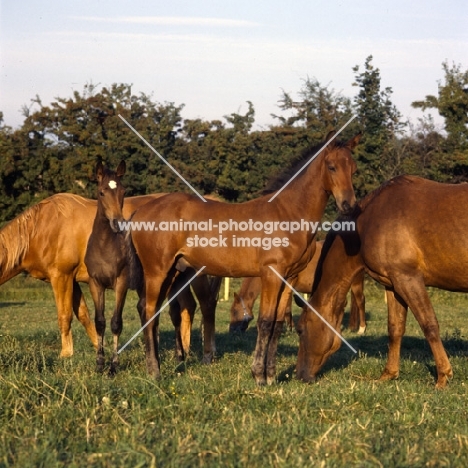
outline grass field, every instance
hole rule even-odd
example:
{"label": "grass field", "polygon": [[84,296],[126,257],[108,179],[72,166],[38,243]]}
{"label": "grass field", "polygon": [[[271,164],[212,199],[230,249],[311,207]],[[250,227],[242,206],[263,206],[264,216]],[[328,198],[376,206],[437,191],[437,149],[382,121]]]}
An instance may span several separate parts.
{"label": "grass field", "polygon": [[[445,345],[454,370],[454,378],[446,390],[435,391],[435,368],[430,349],[411,315],[403,345],[400,378],[396,381],[380,383],[376,381],[384,367],[387,349],[386,312],[382,290],[372,282],[366,283],[368,330],[365,336],[359,337],[344,329],[344,335],[359,352],[356,356],[344,345],[327,363],[317,383],[309,385],[295,381],[294,371],[298,342],[295,332],[285,332],[280,341],[278,361],[278,384],[264,388],[256,387],[249,373],[257,331],[252,327],[245,334],[232,336],[227,333],[229,303],[220,302],[218,309],[217,360],[212,366],[201,365],[200,313],[196,315],[191,356],[185,366],[177,365],[173,353],[174,335],[167,312],[161,320],[162,379],[154,382],[146,377],[142,337],[137,338],[121,355],[121,370],[114,379],[94,373],[95,353],[83,329],[76,319],[73,324],[75,354],[73,358],[59,360],[60,343],[52,294],[49,286],[28,278],[19,277],[0,287],[0,466],[37,467],[73,466],[80,467],[213,467],[222,466],[333,467],[348,466],[443,467],[468,466],[468,338],[467,314],[468,296],[431,290]],[[135,306],[135,295],[131,293],[125,309],[123,345],[139,327]]]}

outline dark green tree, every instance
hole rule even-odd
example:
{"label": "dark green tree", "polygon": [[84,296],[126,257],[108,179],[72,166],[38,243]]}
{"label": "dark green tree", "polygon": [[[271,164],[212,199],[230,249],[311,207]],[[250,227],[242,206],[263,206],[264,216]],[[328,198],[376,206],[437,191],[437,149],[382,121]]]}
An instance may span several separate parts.
{"label": "dark green tree", "polygon": [[438,96],[430,95],[426,96],[423,101],[413,101],[412,106],[423,110],[430,109],[436,109],[440,115],[444,118],[447,137],[444,146],[447,151],[462,150],[468,149],[468,71],[462,71],[461,66],[453,64],[450,68],[449,63],[445,62],[442,65],[445,75],[445,80],[443,84],[439,82],[438,89]]}
{"label": "dark green tree", "polygon": [[[330,130],[338,130],[352,117],[353,111],[350,99],[337,93],[328,86],[323,86],[318,80],[307,78],[298,94],[298,99],[294,100],[290,93],[283,92],[279,107],[285,115],[272,115],[280,122],[279,127],[285,130],[289,129],[290,138],[288,143],[290,143],[298,148],[304,148],[321,142]],[[343,138],[356,132],[356,124],[348,127],[342,136]]]}
{"label": "dark green tree", "polygon": [[146,94],[132,95],[130,85],[116,84],[98,91],[96,86],[90,84],[84,87],[83,93],[75,92],[72,98],[58,98],[48,106],[44,106],[38,97],[33,103],[39,109],[27,115],[23,127],[24,134],[28,140],[30,164],[28,178],[34,180],[39,192],[47,195],[64,191],[72,191],[88,197],[95,197],[95,184],[90,182],[93,177],[96,161],[101,160],[114,167],[124,158],[127,163],[127,175],[125,180],[129,195],[160,191],[168,175],[168,169],[150,149],[127,126],[118,115],[123,117],[158,151],[167,158],[171,154],[182,119],[180,115],[181,108],[171,103],[162,104],[155,102]]}
{"label": "dark green tree", "polygon": [[398,136],[406,125],[401,119],[401,115],[391,101],[392,89],[388,87],[381,90],[381,83],[380,70],[372,64],[373,56],[368,56],[365,62],[364,69],[361,73],[358,65],[352,69],[356,73],[354,85],[360,89],[354,99],[354,108],[363,133],[363,137],[356,153],[359,171],[356,180],[357,190],[360,197],[378,186],[383,182],[400,171],[399,165],[401,162],[398,151]]}
{"label": "dark green tree", "polygon": [[445,74],[444,82],[439,82],[438,89],[438,96],[430,95],[426,96],[424,100],[412,102],[412,106],[423,110],[436,109],[444,119],[446,136],[442,141],[438,151],[433,153],[431,163],[432,169],[431,173],[432,177],[438,180],[455,182],[468,181],[468,71],[462,71],[461,66],[444,62],[442,66]]}

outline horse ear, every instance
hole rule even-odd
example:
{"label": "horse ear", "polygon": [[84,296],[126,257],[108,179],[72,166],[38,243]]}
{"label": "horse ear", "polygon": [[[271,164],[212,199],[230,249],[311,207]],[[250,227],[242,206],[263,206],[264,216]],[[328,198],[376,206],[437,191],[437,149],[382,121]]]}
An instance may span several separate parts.
{"label": "horse ear", "polygon": [[347,142],[345,146],[351,150],[352,151],[358,144],[362,136],[362,132],[360,132],[353,138]]}
{"label": "horse ear", "polygon": [[103,177],[104,171],[104,167],[101,161],[99,161],[96,166],[95,173],[97,179],[99,183],[100,183]]}
{"label": "horse ear", "polygon": [[336,131],[335,130],[331,130],[327,135],[325,141],[327,142],[336,135]]}
{"label": "horse ear", "polygon": [[[336,132],[334,129],[327,134],[325,141],[327,143],[336,136]],[[327,149],[332,149],[335,145],[335,143],[336,139],[329,144],[327,145]]]}
{"label": "horse ear", "polygon": [[121,177],[125,174],[126,170],[126,164],[124,160],[122,160],[119,164],[116,170],[116,176],[120,178]]}
{"label": "horse ear", "polygon": [[235,300],[238,301],[239,301],[239,296],[235,291],[233,294]]}

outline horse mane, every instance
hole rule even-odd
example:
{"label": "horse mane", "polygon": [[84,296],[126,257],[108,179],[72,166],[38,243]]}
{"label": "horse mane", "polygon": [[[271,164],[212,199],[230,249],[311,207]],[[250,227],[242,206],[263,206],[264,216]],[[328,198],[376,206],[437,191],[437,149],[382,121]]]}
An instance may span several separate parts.
{"label": "horse mane", "polygon": [[[304,166],[308,160],[312,157],[325,145],[326,141],[323,141],[318,144],[309,147],[304,150],[298,156],[291,159],[287,167],[283,169],[276,175],[271,178],[267,183],[266,187],[261,191],[261,195],[268,195],[280,189]],[[345,143],[335,141],[335,147],[340,148],[345,146]],[[303,176],[306,172],[304,169],[297,177],[299,178]]]}
{"label": "horse mane", "polygon": [[11,270],[20,264],[29,249],[29,245],[30,237],[36,234],[36,221],[41,210],[41,203],[29,208],[4,226],[0,231],[0,274]]}
{"label": "horse mane", "polygon": [[[78,195],[62,193],[64,194],[57,194],[43,200],[37,204],[28,208],[0,229],[0,275],[11,270],[20,265],[29,249],[30,241],[37,233],[37,227],[43,217],[43,211],[48,204],[52,203],[56,206],[57,212],[65,216],[70,216],[70,210],[67,211],[67,207],[71,201],[80,203],[84,205],[84,199]],[[50,222],[53,220],[47,219],[46,222]]]}

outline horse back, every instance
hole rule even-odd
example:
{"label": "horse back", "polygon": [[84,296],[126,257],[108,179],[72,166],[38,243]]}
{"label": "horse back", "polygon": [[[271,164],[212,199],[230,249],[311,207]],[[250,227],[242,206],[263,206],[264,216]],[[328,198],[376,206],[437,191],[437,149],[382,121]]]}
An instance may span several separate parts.
{"label": "horse back", "polygon": [[468,184],[443,184],[415,177],[399,177],[389,182],[367,205],[358,219],[357,226],[361,242],[361,251],[366,264],[373,277],[390,278],[399,272],[421,275],[426,285],[457,291],[468,291],[468,212],[466,208],[468,204]]}

